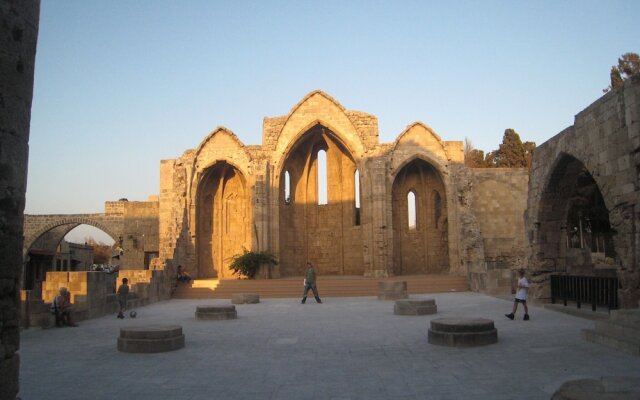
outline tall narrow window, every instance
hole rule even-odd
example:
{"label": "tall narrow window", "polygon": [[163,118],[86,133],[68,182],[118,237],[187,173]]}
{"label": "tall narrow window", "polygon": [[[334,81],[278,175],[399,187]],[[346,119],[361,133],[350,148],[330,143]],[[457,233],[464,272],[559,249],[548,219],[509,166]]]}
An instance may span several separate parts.
{"label": "tall narrow window", "polygon": [[356,226],[360,226],[360,177],[359,170],[356,170],[354,174],[354,188],[355,210],[354,215],[355,213],[355,220],[354,222]]}
{"label": "tall narrow window", "polygon": [[416,229],[416,196],[414,191],[410,191],[407,195],[408,222],[408,229],[412,230]]}
{"label": "tall narrow window", "polygon": [[327,178],[327,165],[326,150],[319,150],[317,156],[317,170],[318,192],[318,205],[326,205],[328,197]]}
{"label": "tall narrow window", "polygon": [[285,171],[285,174],[284,178],[285,182],[285,186],[284,190],[285,190],[284,196],[284,200],[285,204],[290,204],[291,202],[291,197],[290,176],[289,171]]}

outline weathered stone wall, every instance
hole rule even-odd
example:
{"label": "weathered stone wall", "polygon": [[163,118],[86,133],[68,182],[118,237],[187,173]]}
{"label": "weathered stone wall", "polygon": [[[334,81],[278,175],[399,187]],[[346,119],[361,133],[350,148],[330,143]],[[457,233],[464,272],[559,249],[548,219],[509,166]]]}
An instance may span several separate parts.
{"label": "weathered stone wall", "polygon": [[474,169],[473,208],[484,245],[484,255],[487,271],[485,286],[485,290],[500,293],[510,293],[512,280],[515,275],[514,270],[526,267],[525,250],[524,216],[528,191],[528,171],[524,169],[495,168]]}
{"label": "weathered stone wall", "polygon": [[38,30],[40,1],[36,0],[12,1],[0,1],[0,172],[0,253],[0,399],[14,399],[19,390],[19,285],[22,262],[23,230],[23,216],[27,175],[28,146],[36,46]]}
{"label": "weathered stone wall", "polygon": [[540,299],[550,298],[549,277],[553,273],[565,271],[566,251],[566,226],[567,212],[570,202],[562,188],[574,186],[577,179],[576,172],[571,172],[571,168],[584,167],[596,183],[606,206],[611,227],[616,233],[614,238],[617,272],[621,285],[619,300],[623,307],[637,307],[640,296],[640,271],[637,266],[640,247],[640,235],[637,225],[640,219],[638,203],[639,192],[638,171],[640,163],[640,82],[640,76],[628,80],[622,88],[606,94],[576,116],[574,125],[536,148],[534,155],[527,207],[526,220],[528,266],[535,284],[531,295]]}
{"label": "weathered stone wall", "polygon": [[450,179],[452,188],[450,197],[455,199],[454,212],[450,220],[456,223],[458,235],[454,239],[459,247],[459,269],[455,263],[453,266],[459,275],[468,275],[470,288],[475,291],[485,290],[487,286],[487,270],[483,237],[473,207],[473,194],[475,181],[473,170],[461,164],[455,164],[450,169],[451,174]]}
{"label": "weathered stone wall", "polygon": [[153,253],[159,253],[159,202],[157,201],[135,202],[122,202],[123,210],[123,215],[122,246],[124,253],[121,257],[121,265],[126,269],[143,269],[148,268],[149,259],[145,260],[145,253],[149,256]]}

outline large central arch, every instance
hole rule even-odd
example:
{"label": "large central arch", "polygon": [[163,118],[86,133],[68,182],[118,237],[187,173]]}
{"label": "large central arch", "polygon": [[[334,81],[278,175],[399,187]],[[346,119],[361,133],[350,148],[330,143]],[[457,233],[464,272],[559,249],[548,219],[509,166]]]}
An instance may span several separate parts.
{"label": "large central arch", "polygon": [[574,275],[594,275],[598,269],[598,275],[608,274],[615,276],[615,266],[614,261],[616,257],[613,239],[614,232],[611,228],[608,211],[597,183],[581,161],[568,154],[561,154],[556,161],[542,195],[537,221],[539,225],[536,241],[539,247],[538,254],[548,260],[553,260],[553,272],[568,273]]}
{"label": "large central arch", "polygon": [[[319,123],[306,130],[293,145],[287,154],[280,172],[279,200],[280,272],[282,276],[298,276],[303,274],[306,261],[312,261],[320,274],[345,275],[362,275],[364,271],[362,252],[362,232],[357,215],[359,211],[355,205],[356,172],[357,168],[353,157],[347,147],[331,129]],[[322,151],[326,152],[326,160],[327,204],[319,204],[318,178],[324,173],[318,170],[318,154]]]}
{"label": "large central arch", "polygon": [[198,261],[197,274],[199,278],[228,278],[232,276],[229,266],[233,255],[241,253],[244,248],[250,248],[250,223],[249,196],[245,178],[237,168],[225,162],[218,162],[204,171],[197,190],[197,206],[196,210],[197,226],[197,253]]}
{"label": "large central arch", "polygon": [[395,175],[392,190],[393,246],[393,267],[395,275],[420,274],[449,272],[448,238],[448,220],[446,190],[442,178],[434,166],[420,158],[416,158],[407,164]]}

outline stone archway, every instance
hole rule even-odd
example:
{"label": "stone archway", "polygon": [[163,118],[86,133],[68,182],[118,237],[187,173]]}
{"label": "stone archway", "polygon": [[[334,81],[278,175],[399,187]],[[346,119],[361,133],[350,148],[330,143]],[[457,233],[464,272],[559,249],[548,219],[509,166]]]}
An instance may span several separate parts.
{"label": "stone archway", "polygon": [[609,212],[597,183],[581,161],[564,153],[559,158],[549,176],[548,182],[541,196],[536,237],[541,264],[546,266],[546,272],[567,273],[571,275],[616,275],[616,257],[613,239],[614,234],[609,219]]}
{"label": "stone archway", "polygon": [[424,160],[417,158],[405,165],[395,176],[392,188],[393,253],[393,271],[395,275],[441,273],[449,271],[448,236],[448,220],[446,191],[442,178],[434,166]]}
{"label": "stone archway", "polygon": [[[362,233],[355,202],[355,173],[357,168],[353,157],[348,149],[335,133],[323,125],[316,124],[305,132],[291,148],[286,157],[280,172],[279,203],[279,238],[280,272],[282,276],[298,276],[303,274],[306,261],[313,262],[319,273],[326,275],[362,275],[364,271],[362,252]],[[323,150],[326,154],[326,204],[320,204],[319,183],[319,154]]]}
{"label": "stone archway", "polygon": [[[23,245],[23,255],[26,255],[31,246],[43,235],[60,227],[67,226],[68,230],[65,234],[72,229],[80,225],[89,225],[101,230],[111,237],[114,241],[118,241],[122,234],[122,218],[114,217],[109,218],[102,214],[80,214],[76,215],[25,215],[25,237]],[[100,221],[107,219],[104,223]]]}
{"label": "stone archway", "polygon": [[228,267],[233,256],[242,252],[244,248],[250,248],[250,204],[249,193],[244,176],[237,168],[225,162],[218,162],[204,171],[197,190],[197,207],[196,211],[197,231],[196,253],[198,258],[197,274],[199,278],[230,278],[232,274]]}
{"label": "stone archway", "polygon": [[[46,273],[52,271],[64,271],[89,270],[94,257],[88,258],[86,248],[81,245],[65,244],[59,250],[59,245],[63,242],[66,235],[80,225],[87,225],[99,229],[108,235],[117,243],[122,237],[121,223],[109,222],[105,223],[99,222],[105,215],[92,215],[25,215],[26,225],[23,252],[22,288],[28,290],[39,290],[41,282],[45,280]],[[72,252],[70,246],[77,246]]]}

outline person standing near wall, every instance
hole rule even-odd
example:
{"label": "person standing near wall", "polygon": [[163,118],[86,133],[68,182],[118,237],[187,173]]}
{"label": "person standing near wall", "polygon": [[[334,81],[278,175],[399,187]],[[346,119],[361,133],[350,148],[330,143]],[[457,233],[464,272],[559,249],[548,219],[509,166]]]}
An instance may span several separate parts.
{"label": "person standing near wall", "polygon": [[122,278],[122,285],[118,289],[117,293],[117,297],[119,305],[119,312],[116,318],[124,319],[124,311],[126,311],[129,291],[128,280],[127,278]]}
{"label": "person standing near wall", "polygon": [[305,275],[304,284],[304,288],[303,297],[300,304],[305,304],[307,298],[307,294],[310,288],[311,289],[318,304],[319,303],[323,303],[319,297],[316,285],[316,272],[313,266],[310,262],[307,262],[307,269]]}
{"label": "person standing near wall", "polygon": [[517,290],[513,305],[512,312],[509,314],[505,314],[506,317],[512,320],[514,320],[517,309],[518,303],[522,303],[524,307],[525,314],[523,320],[529,320],[528,307],[526,301],[529,287],[529,283],[525,275],[524,269],[519,269],[519,278],[517,284]]}

